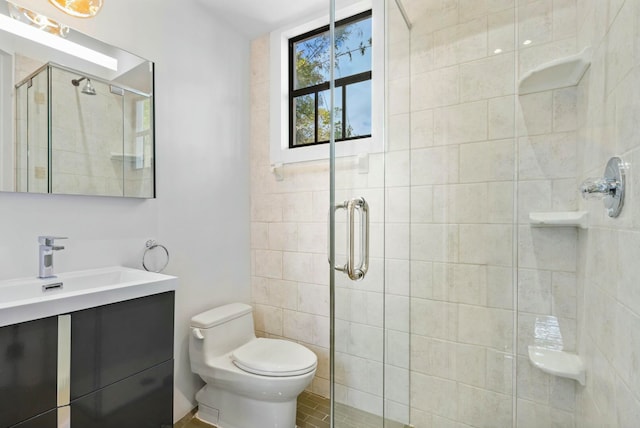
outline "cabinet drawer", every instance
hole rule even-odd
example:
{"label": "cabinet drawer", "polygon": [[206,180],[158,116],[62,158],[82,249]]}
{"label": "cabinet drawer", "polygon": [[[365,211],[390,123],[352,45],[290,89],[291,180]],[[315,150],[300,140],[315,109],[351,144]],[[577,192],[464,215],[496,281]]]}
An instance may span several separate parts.
{"label": "cabinet drawer", "polygon": [[85,310],[73,313],[71,319],[71,401],[173,358],[173,344],[174,292],[169,292]]}
{"label": "cabinet drawer", "polygon": [[58,410],[54,409],[46,413],[33,418],[18,424],[11,428],[58,428],[57,411]]}
{"label": "cabinet drawer", "polygon": [[9,427],[55,408],[57,403],[57,340],[58,333],[57,316],[0,328],[0,427]]}
{"label": "cabinet drawer", "polygon": [[171,360],[76,400],[71,402],[71,427],[88,428],[168,428],[173,426],[173,361]]}

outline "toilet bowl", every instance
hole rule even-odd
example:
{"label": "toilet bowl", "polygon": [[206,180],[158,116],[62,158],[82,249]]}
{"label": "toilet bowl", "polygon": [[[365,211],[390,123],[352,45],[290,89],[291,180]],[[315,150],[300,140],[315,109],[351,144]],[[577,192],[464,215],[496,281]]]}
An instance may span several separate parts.
{"label": "toilet bowl", "polygon": [[222,428],[294,428],[295,424],[297,396],[312,382],[317,366],[317,358],[315,354],[300,344],[284,340],[260,338],[255,337],[251,305],[234,303],[209,310],[191,318],[191,331],[189,348],[192,371],[200,376],[207,384],[195,395],[199,405],[197,416],[204,421]]}

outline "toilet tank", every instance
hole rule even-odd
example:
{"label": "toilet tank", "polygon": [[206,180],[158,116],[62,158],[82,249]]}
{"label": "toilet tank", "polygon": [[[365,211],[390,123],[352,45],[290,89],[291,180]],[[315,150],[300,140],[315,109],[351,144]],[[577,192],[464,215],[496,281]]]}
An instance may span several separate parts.
{"label": "toilet tank", "polygon": [[251,306],[243,303],[233,303],[212,309],[197,315],[191,319],[191,350],[203,352],[205,359],[222,355],[233,350],[255,338],[254,325]]}

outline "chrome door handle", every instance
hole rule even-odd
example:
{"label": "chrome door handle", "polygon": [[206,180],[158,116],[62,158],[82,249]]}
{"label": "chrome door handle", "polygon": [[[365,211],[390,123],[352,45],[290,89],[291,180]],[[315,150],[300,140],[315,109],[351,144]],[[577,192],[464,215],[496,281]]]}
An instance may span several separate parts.
{"label": "chrome door handle", "polygon": [[[368,271],[369,263],[369,208],[368,204],[364,198],[361,197],[348,200],[335,206],[335,210],[344,209],[347,211],[347,262],[344,266],[336,265],[333,268],[347,274],[350,279],[355,281],[362,280]],[[355,211],[359,211],[360,215],[360,255],[361,259],[357,265],[355,263]]]}

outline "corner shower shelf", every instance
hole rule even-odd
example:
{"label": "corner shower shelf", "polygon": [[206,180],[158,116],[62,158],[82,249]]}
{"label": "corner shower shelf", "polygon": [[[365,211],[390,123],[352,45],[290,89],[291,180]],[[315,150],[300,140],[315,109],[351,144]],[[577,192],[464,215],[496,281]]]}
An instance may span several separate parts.
{"label": "corner shower shelf", "polygon": [[589,47],[582,50],[580,53],[551,61],[547,63],[543,64],[528,72],[521,79],[519,85],[519,94],[521,95],[573,86],[577,85],[588,68],[591,63],[591,57],[592,49]]}
{"label": "corner shower shelf", "polygon": [[586,371],[585,366],[581,358],[577,355],[572,353],[535,346],[528,346],[529,358],[533,365],[545,372],[555,376],[563,377],[575,380],[584,386],[586,379]]}
{"label": "corner shower shelf", "polygon": [[585,230],[587,227],[588,212],[584,211],[568,211],[566,212],[531,212],[529,215],[529,219],[531,227],[577,227]]}
{"label": "corner shower shelf", "polygon": [[143,158],[142,155],[124,153],[118,153],[112,152],[111,155],[111,159],[113,160],[120,161],[137,162]]}

